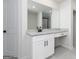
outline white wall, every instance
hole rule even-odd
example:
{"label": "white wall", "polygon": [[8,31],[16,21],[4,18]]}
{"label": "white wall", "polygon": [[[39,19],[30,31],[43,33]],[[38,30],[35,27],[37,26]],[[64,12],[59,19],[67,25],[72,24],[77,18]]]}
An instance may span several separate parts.
{"label": "white wall", "polygon": [[73,46],[73,37],[72,39],[73,35],[73,11],[72,4],[72,0],[65,0],[62,4],[61,2],[60,9],[60,28],[64,28],[68,29],[69,33],[69,39],[65,41],[68,41],[64,44],[68,44],[69,48],[72,48]]}
{"label": "white wall", "polygon": [[38,18],[38,13],[32,11],[28,11],[28,29],[36,29],[37,28]]}
{"label": "white wall", "polygon": [[76,10],[76,0],[73,0],[72,2],[73,6],[73,10]]}
{"label": "white wall", "polygon": [[69,2],[65,1],[60,5],[60,24],[61,26],[59,27],[64,28],[68,28],[69,27],[70,17],[70,10],[71,12],[70,8],[71,8],[69,4]]}
{"label": "white wall", "polygon": [[60,24],[59,13],[59,9],[54,9],[52,10],[51,21],[51,28],[60,28]]}
{"label": "white wall", "polygon": [[27,45],[26,41],[28,40],[25,38],[27,29],[27,4],[28,6],[27,0],[18,0],[18,10],[19,8],[18,13],[19,27],[19,35],[18,48],[18,59],[27,59],[27,52],[26,49],[27,51],[27,46],[25,45]]}

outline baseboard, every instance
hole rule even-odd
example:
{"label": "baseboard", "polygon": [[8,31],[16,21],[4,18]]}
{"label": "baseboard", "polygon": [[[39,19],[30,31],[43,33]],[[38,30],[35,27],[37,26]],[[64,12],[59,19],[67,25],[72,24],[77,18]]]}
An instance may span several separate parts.
{"label": "baseboard", "polygon": [[26,56],[22,57],[18,57],[18,59],[32,59]]}
{"label": "baseboard", "polygon": [[62,46],[70,50],[73,50],[73,46],[71,46],[63,44]]}
{"label": "baseboard", "polygon": [[57,45],[59,46],[55,46],[55,49],[61,46],[62,45]]}
{"label": "baseboard", "polygon": [[19,59],[17,57],[11,56],[3,56],[3,59]]}

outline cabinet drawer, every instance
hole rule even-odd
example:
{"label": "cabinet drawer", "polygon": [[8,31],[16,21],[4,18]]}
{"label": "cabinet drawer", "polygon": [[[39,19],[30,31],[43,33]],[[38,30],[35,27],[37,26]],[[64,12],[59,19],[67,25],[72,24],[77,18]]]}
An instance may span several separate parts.
{"label": "cabinet drawer", "polygon": [[53,36],[58,37],[69,35],[68,34],[68,32],[60,32],[62,33],[57,33]]}
{"label": "cabinet drawer", "polygon": [[49,39],[49,35],[39,35],[41,36],[37,36],[33,37],[33,40],[31,41],[36,42],[43,40],[45,40]]}

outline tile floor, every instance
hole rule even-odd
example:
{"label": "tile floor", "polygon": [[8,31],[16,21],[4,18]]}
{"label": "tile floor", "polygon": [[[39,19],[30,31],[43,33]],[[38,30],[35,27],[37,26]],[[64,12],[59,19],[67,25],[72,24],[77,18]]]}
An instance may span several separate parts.
{"label": "tile floor", "polygon": [[[52,56],[46,59],[76,59],[76,49],[74,49],[71,51],[63,47],[57,47],[55,51],[55,54]],[[16,59],[18,58],[13,58],[9,57],[11,58],[5,58],[4,56],[4,59]]]}
{"label": "tile floor", "polygon": [[59,47],[57,48],[56,49],[55,54],[52,56],[46,59],[76,59],[76,49],[75,48],[71,51],[63,47]]}

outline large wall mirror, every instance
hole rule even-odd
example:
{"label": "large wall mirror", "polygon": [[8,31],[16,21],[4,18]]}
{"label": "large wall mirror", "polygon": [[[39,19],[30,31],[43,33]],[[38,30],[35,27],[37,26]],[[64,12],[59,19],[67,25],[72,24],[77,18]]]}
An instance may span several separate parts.
{"label": "large wall mirror", "polygon": [[51,18],[52,12],[52,8],[49,7],[35,2],[30,0],[28,0],[28,29],[37,29],[37,27],[42,27],[42,29],[50,29],[51,25]]}

